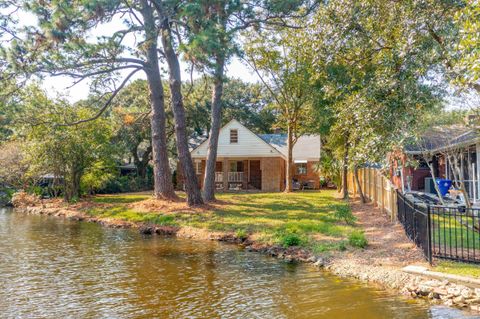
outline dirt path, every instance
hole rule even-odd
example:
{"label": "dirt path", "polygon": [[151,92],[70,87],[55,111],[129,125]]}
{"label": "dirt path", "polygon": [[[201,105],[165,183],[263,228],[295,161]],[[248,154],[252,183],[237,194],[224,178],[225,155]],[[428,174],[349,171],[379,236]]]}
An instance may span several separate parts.
{"label": "dirt path", "polygon": [[362,204],[358,201],[352,203],[352,209],[353,213],[357,218],[357,224],[361,226],[364,230],[369,243],[367,249],[360,251],[356,251],[352,254],[357,257],[361,263],[370,265],[381,266],[403,267],[412,264],[425,266],[429,266],[422,253],[406,235],[402,225],[396,221],[391,221],[389,216],[383,213],[380,208],[376,208],[371,204]]}

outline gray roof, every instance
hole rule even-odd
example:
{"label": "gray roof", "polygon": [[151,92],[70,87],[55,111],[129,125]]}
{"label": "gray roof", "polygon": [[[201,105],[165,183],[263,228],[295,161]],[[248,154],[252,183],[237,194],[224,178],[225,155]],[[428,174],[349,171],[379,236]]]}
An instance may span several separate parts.
{"label": "gray roof", "polygon": [[[295,144],[293,150],[293,159],[303,160],[310,159],[320,159],[320,150],[321,148],[320,135],[304,135],[299,138]],[[285,156],[288,156],[287,139],[287,134],[259,134],[258,136],[266,142],[271,145],[281,153]]]}
{"label": "gray roof", "polygon": [[429,151],[447,149],[457,145],[469,144],[470,143],[475,143],[480,136],[477,130],[469,128],[465,126],[455,125],[450,126],[433,127],[414,142],[410,143],[405,146],[405,151],[408,153],[412,153],[424,151]]}

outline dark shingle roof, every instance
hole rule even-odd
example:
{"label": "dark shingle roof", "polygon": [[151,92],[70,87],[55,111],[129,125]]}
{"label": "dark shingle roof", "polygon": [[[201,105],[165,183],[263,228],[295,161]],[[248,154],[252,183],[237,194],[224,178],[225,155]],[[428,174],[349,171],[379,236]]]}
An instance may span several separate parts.
{"label": "dark shingle roof", "polygon": [[464,126],[454,125],[453,126],[437,127],[432,128],[415,141],[406,145],[405,150],[407,153],[412,152],[428,151],[444,149],[460,144],[469,143],[474,143],[479,136],[478,131]]}

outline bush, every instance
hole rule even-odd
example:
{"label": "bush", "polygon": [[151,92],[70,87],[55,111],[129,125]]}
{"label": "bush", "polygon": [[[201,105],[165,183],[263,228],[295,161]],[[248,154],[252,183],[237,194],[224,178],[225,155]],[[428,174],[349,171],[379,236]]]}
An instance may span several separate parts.
{"label": "bush", "polygon": [[338,220],[343,220],[346,224],[350,225],[354,225],[357,219],[356,218],[353,214],[349,206],[345,205],[340,205],[335,208],[334,218]]}
{"label": "bush", "polygon": [[299,246],[302,242],[302,240],[299,235],[298,235],[294,233],[290,233],[282,235],[280,241],[283,247]]}
{"label": "bush", "polygon": [[363,231],[359,231],[355,230],[356,231],[353,231],[349,234],[348,241],[351,246],[361,248],[365,248],[368,244],[368,242]]}
{"label": "bush", "polygon": [[147,179],[143,179],[139,177],[132,174],[133,175],[116,176],[105,183],[104,187],[96,191],[99,194],[108,194],[117,193],[134,192],[148,190],[153,188],[153,183],[147,176]]}
{"label": "bush", "polygon": [[242,240],[246,240],[244,239],[248,238],[248,234],[244,229],[240,229],[238,230],[237,230],[235,234],[237,238],[241,239]]}

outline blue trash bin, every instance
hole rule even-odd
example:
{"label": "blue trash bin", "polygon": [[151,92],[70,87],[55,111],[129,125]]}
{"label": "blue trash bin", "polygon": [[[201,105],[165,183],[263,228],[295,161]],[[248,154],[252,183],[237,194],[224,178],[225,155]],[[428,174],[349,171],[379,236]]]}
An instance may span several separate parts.
{"label": "blue trash bin", "polygon": [[448,179],[444,179],[436,178],[436,182],[438,186],[440,192],[442,196],[445,196],[452,185],[452,181]]}

